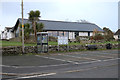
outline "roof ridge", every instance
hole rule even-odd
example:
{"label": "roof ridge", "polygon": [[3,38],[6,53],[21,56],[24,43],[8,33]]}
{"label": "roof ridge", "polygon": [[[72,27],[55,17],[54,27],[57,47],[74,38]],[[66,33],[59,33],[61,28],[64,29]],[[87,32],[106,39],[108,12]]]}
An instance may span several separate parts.
{"label": "roof ridge", "polygon": [[[82,24],[80,23],[85,24],[91,24],[96,25],[94,23],[90,23],[80,22],[72,22],[68,21],[70,22],[66,21],[62,21],[50,20],[41,20],[44,21],[52,22],[56,22],[69,23],[75,23]],[[41,21],[40,19],[39,21]]]}
{"label": "roof ridge", "polygon": [[[53,22],[57,22],[68,23],[72,23],[85,24],[91,24],[95,25],[97,24],[93,23],[88,22],[90,23],[80,22],[73,22],[67,21],[63,21],[51,20],[44,20],[40,19],[39,21],[44,21]],[[24,20],[29,20],[25,18],[24,18]],[[19,18],[17,19],[21,19],[23,18]]]}
{"label": "roof ridge", "polygon": [[4,27],[7,28],[14,28],[12,27]]}
{"label": "roof ridge", "polygon": [[[44,26],[46,26],[45,30],[64,30],[75,31],[73,30],[78,31],[93,31],[94,28],[96,28],[100,31],[103,31],[99,26],[93,23],[89,23],[79,22],[74,22],[64,21],[50,20],[45,20],[41,19],[37,22],[39,23],[43,23],[42,22],[47,25]],[[22,18],[18,18],[18,19],[13,29],[14,30],[15,29],[16,30],[19,23],[22,23]],[[24,23],[30,22],[29,19],[24,18],[24,22],[23,20]],[[58,24],[60,25],[57,25]]]}

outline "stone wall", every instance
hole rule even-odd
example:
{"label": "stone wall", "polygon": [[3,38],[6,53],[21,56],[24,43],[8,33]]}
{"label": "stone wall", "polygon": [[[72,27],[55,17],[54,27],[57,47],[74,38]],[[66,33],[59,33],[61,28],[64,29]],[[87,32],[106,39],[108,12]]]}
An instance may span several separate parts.
{"label": "stone wall", "polygon": [[22,47],[18,47],[20,46],[13,47],[9,46],[10,47],[2,47],[2,55],[17,55],[21,53],[22,53]]}
{"label": "stone wall", "polygon": [[[22,46],[11,46],[7,47],[3,47],[2,50],[2,54],[5,55],[17,55],[22,53]],[[24,48],[26,54],[27,53],[37,53],[37,46],[28,46]]]}
{"label": "stone wall", "polygon": [[[14,47],[10,46],[12,47],[3,47],[2,50],[2,54],[5,55],[17,55],[22,53],[22,47],[20,46],[12,46]],[[79,50],[86,50],[86,46],[84,45],[71,45],[68,47],[64,45],[60,45],[59,47],[59,51],[67,51],[68,48],[70,51],[74,50],[72,51]],[[37,53],[37,46],[28,46],[26,47],[25,48],[25,53]],[[56,45],[49,45],[49,52],[54,52],[58,51],[58,46]],[[100,49],[106,49],[106,45],[104,44],[97,44],[97,48]],[[112,44],[112,48],[118,48],[118,44]]]}

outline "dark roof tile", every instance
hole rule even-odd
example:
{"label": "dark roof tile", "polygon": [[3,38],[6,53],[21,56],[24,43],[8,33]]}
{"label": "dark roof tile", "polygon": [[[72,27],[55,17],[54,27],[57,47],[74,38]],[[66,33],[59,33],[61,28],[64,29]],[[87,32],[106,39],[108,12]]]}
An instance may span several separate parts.
{"label": "dark roof tile", "polygon": [[120,29],[118,29],[118,31],[113,35],[120,35]]}
{"label": "dark roof tile", "polygon": [[[102,29],[95,24],[91,23],[84,23],[78,22],[80,23],[76,22],[71,22],[59,21],[45,20],[39,20],[38,23],[43,23],[45,27],[44,26],[44,30],[50,30],[63,31],[63,30],[66,31],[94,31],[92,30],[97,29],[99,31],[104,31]],[[26,23],[30,23],[31,25],[31,23],[28,19],[24,19],[23,23],[25,24]],[[22,19],[20,18],[18,19],[20,23],[22,23]]]}

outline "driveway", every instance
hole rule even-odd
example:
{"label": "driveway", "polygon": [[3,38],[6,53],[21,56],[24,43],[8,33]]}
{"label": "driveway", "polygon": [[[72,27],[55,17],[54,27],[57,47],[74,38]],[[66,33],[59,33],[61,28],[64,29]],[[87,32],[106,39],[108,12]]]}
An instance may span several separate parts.
{"label": "driveway", "polygon": [[32,55],[24,56],[26,55],[20,56],[6,56],[2,57],[3,64],[2,66],[3,74],[2,72],[3,80],[5,79],[9,80],[11,79],[15,80],[19,79],[23,80],[24,79],[28,80],[27,79],[40,78],[118,78],[118,59],[119,61],[118,54],[118,50],[107,50],[103,51],[85,51],[77,52],[59,53],[47,55]]}

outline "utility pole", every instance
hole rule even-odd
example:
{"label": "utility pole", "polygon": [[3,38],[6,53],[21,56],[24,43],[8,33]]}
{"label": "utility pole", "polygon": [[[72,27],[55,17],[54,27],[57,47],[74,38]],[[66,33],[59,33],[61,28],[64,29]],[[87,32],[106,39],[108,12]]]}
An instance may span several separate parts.
{"label": "utility pole", "polygon": [[22,1],[22,6],[21,4],[22,8],[22,51],[24,54],[24,30],[23,17],[23,0]]}

